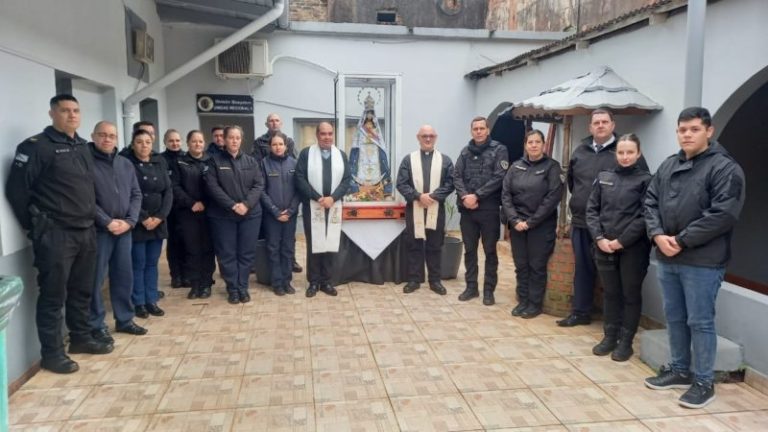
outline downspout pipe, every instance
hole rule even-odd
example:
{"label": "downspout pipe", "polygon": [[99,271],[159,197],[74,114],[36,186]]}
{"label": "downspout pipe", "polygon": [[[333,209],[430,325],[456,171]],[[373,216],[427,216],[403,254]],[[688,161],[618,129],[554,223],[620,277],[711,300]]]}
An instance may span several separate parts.
{"label": "downspout pipe", "polygon": [[692,0],[688,1],[687,10],[686,49],[685,65],[684,88],[684,107],[701,106],[702,102],[703,75],[704,59],[705,25],[707,0]]}
{"label": "downspout pipe", "polygon": [[280,18],[285,8],[284,0],[276,0],[272,9],[260,17],[201,53],[182,65],[138,91],[128,96],[123,103],[123,110],[124,132],[126,136],[125,144],[130,142],[133,120],[136,106],[145,98],[163,89],[214,58],[218,55],[260,30],[267,25]]}

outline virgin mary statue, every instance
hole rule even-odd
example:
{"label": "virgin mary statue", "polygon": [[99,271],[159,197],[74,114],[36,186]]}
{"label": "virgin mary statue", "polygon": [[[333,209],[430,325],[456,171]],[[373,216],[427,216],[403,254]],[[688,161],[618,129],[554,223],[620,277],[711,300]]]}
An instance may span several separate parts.
{"label": "virgin mary statue", "polygon": [[350,170],[352,174],[351,185],[348,194],[345,198],[346,201],[384,201],[393,200],[393,188],[386,147],[380,131],[379,123],[374,111],[374,101],[369,93],[364,102],[364,110],[358,122],[349,157],[350,165]]}

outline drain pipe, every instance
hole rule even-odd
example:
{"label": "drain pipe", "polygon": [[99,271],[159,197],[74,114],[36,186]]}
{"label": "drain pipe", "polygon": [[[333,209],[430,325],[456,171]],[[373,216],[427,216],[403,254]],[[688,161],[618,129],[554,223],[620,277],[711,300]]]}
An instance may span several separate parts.
{"label": "drain pipe", "polygon": [[138,91],[128,96],[123,103],[123,117],[125,140],[126,144],[130,142],[133,120],[136,107],[141,100],[163,89],[214,58],[218,55],[260,30],[267,25],[281,17],[285,8],[284,0],[275,0],[273,8],[265,14],[206,50],[172,71]]}
{"label": "drain pipe", "polygon": [[686,48],[684,86],[684,107],[701,106],[702,102],[703,73],[704,61],[705,24],[707,0],[694,0],[688,2],[687,11]]}

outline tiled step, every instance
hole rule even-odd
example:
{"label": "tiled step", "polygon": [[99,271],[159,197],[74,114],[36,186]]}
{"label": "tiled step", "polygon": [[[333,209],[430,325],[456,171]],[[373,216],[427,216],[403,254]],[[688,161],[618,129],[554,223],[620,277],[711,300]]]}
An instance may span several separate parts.
{"label": "tiled step", "polygon": [[[641,355],[640,356],[643,361],[654,369],[658,369],[660,366],[668,363],[670,358],[670,352],[668,336],[666,328],[659,330],[648,330],[643,332],[639,335]],[[717,335],[717,351],[714,371],[724,371],[728,372],[741,369],[744,365],[742,347],[728,339]]]}

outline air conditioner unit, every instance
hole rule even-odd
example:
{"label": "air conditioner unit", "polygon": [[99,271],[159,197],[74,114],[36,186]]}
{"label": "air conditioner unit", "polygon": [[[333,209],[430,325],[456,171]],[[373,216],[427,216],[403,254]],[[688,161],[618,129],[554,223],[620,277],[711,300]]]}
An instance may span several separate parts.
{"label": "air conditioner unit", "polygon": [[215,60],[215,72],[217,76],[224,79],[233,78],[242,78],[265,77],[272,75],[271,65],[268,54],[268,45],[266,40],[252,40],[248,39],[240,42],[217,56]]}
{"label": "air conditioner unit", "polygon": [[154,40],[145,30],[135,29],[133,32],[133,58],[141,63],[150,64],[154,62]]}

